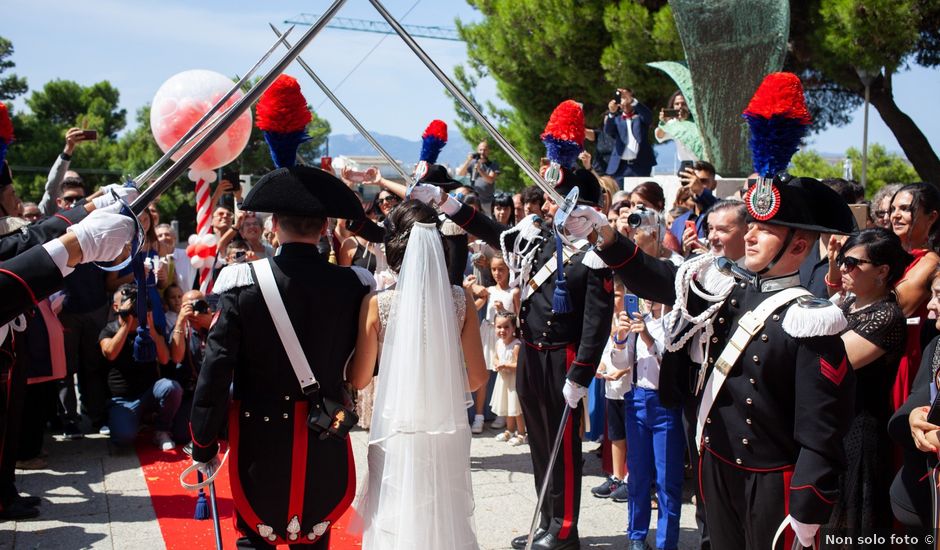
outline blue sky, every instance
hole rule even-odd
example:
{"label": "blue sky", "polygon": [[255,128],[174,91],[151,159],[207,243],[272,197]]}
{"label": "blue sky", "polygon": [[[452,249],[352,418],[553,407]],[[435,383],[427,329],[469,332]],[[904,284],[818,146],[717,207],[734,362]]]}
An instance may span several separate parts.
{"label": "blue sky", "polygon": [[[32,90],[55,78],[70,79],[86,85],[109,79],[121,92],[121,105],[128,110],[130,123],[137,108],[149,102],[160,85],[173,74],[190,69],[209,69],[228,75],[244,73],[275,39],[266,23],[281,24],[299,13],[321,13],[330,2],[322,0],[264,2],[178,1],[153,2],[102,0],[68,3],[45,0],[7,0],[2,35],[14,41],[16,73],[27,78]],[[397,37],[325,28],[302,55],[327,84],[334,87],[362,57],[380,41],[384,41],[335,93],[370,131],[416,139],[430,120],[437,117],[449,122],[455,118],[451,102],[445,96],[440,84]],[[900,107],[914,118],[935,148],[940,148],[940,117],[935,116],[936,93],[940,88],[940,71],[916,67],[895,77],[895,94]],[[462,0],[418,0],[416,8],[401,22],[422,25],[453,26],[454,17],[471,22],[480,16]],[[860,108],[852,123],[811,137],[810,148],[836,154],[851,146],[861,147],[862,119]],[[466,59],[466,50],[461,42],[420,39],[421,45],[444,71],[453,75],[453,67]],[[872,108],[869,140],[893,150],[901,150],[890,132]],[[381,18],[366,0],[348,0],[339,16],[376,20]],[[334,133],[354,133],[354,129],[328,101],[317,112],[331,123]],[[310,104],[319,105],[325,98],[297,66],[286,71],[299,79]],[[417,0],[386,0],[385,5],[394,16],[401,17]],[[495,96],[495,84],[489,80],[481,83],[477,95],[485,100]],[[307,27],[297,27],[296,35]]]}

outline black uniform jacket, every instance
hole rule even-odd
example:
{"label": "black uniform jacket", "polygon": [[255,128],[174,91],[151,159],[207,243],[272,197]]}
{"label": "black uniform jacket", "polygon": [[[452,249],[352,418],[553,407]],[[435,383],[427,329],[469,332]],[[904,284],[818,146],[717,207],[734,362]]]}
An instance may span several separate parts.
{"label": "black uniform jacket", "polygon": [[[217,318],[209,333],[204,362],[195,390],[191,421],[194,460],[206,462],[218,452],[217,436],[229,420],[230,472],[236,509],[245,522],[274,544],[315,540],[309,537],[324,521],[334,522],[350,504],[355,491],[355,472],[350,442],[330,437],[322,441],[306,427],[308,406],[256,282],[222,291]],[[360,304],[370,287],[363,285],[353,270],[329,264],[313,244],[287,243],[273,259],[272,270],[292,324],[324,396],[343,403],[344,366],[355,345]],[[229,407],[229,390],[234,374],[233,401]],[[249,263],[226,268],[249,269]]]}
{"label": "black uniform jacket", "polygon": [[25,227],[20,230],[0,238],[0,294],[3,298],[0,302],[0,325],[7,323],[23,313],[30,310],[41,300],[62,288],[63,280],[61,273],[45,250],[40,245],[63,234],[68,226],[83,219],[87,214],[85,208],[74,208]]}
{"label": "black uniform jacket", "polygon": [[[832,506],[838,497],[838,477],[845,467],[843,439],[854,413],[854,375],[839,335],[796,337],[784,330],[783,322],[788,314],[803,320],[798,326],[809,327],[819,319],[820,310],[790,304],[773,313],[743,351],[729,373],[705,421],[702,449],[730,466],[753,472],[786,472],[790,477],[788,510],[793,517],[805,523],[824,524],[828,522]],[[709,374],[744,313],[754,310],[773,293],[799,284],[798,273],[790,276],[760,281],[756,284],[737,283],[717,313],[707,358]],[[630,241],[619,235],[617,241],[599,254],[632,289],[634,262],[639,258],[642,271],[648,262]],[[703,311],[707,304],[690,291],[688,310],[692,316]],[[674,284],[674,277],[660,279],[658,294],[665,296]],[[670,360],[689,364],[688,352],[683,350],[665,355],[686,356]],[[694,384],[696,376],[689,376],[689,381]],[[646,279],[647,284],[654,285],[654,280]]]}
{"label": "black uniform jacket", "polygon": [[[541,349],[552,349],[574,344],[578,347],[566,378],[585,387],[591,383],[610,333],[611,320],[613,311],[613,284],[610,268],[592,269],[582,264],[584,251],[573,256],[564,271],[573,312],[558,315],[552,311],[556,274],[550,277],[522,303],[519,317],[523,341],[528,345]],[[500,250],[500,234],[508,228],[464,204],[451,219],[467,231]],[[540,268],[548,262],[555,262],[555,242],[553,234],[547,230],[542,231],[543,242],[535,258],[530,277],[534,277]]]}

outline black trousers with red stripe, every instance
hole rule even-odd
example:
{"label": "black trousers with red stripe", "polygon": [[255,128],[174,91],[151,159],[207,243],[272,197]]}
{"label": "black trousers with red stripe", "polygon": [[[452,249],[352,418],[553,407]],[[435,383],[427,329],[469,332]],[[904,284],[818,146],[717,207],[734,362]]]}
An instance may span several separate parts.
{"label": "black trousers with red stripe", "polygon": [[[791,471],[758,472],[741,469],[724,462],[708,450],[704,450],[700,459],[701,473],[700,477],[711,547],[717,549],[770,550],[777,529],[788,514],[787,505]],[[781,536],[774,550],[788,550],[792,547],[794,536],[792,529],[788,527]]]}
{"label": "black trousers with red stripe", "polygon": [[572,411],[565,427],[564,438],[552,472],[547,472],[550,456],[558,431],[564,409],[567,405],[562,393],[568,367],[575,356],[573,346],[540,350],[527,344],[517,369],[516,388],[524,415],[535,476],[536,493],[540,490],[546,475],[550,477],[548,491],[541,510],[540,526],[561,539],[576,537],[580,503],[582,470],[581,443],[579,430],[582,407]]}

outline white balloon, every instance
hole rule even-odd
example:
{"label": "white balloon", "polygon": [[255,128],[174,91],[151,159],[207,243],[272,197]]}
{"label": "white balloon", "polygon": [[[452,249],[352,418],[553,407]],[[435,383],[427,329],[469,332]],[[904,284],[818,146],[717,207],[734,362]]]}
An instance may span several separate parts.
{"label": "white balloon", "polygon": [[190,262],[193,268],[199,269],[203,267],[203,258],[202,258],[198,256],[193,256],[190,258]]}
{"label": "white balloon", "polygon": [[194,245],[198,243],[199,241],[199,236],[196,234],[190,234],[188,238],[188,244],[190,245]]}
{"label": "white balloon", "polygon": [[215,246],[218,242],[218,238],[215,234],[210,232],[204,235],[200,239],[201,243],[205,245],[210,247]]}

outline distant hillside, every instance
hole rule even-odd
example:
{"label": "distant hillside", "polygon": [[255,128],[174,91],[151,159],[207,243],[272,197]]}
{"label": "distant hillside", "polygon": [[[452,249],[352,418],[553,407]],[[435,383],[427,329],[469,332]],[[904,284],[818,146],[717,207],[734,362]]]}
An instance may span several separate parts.
{"label": "distant hillside", "polygon": [[[351,156],[377,156],[380,154],[359,134],[334,134],[329,137],[329,154],[334,157],[342,155]],[[409,140],[400,137],[373,133],[373,136],[390,155],[406,164],[417,162],[421,147],[421,140]],[[459,166],[465,159],[471,148],[458,132],[450,132],[448,143],[441,152],[438,162],[453,167]]]}

